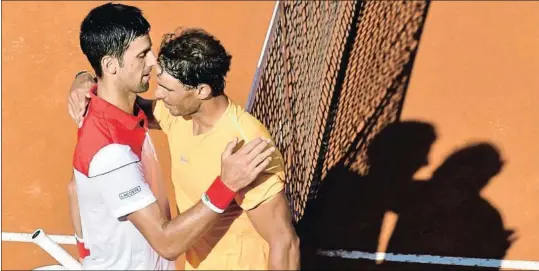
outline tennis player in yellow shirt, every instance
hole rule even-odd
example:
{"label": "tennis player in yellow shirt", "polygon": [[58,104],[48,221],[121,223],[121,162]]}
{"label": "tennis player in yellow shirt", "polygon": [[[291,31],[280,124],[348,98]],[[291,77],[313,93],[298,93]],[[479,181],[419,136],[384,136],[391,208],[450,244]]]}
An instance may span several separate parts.
{"label": "tennis player in yellow shirt", "polygon": [[[178,209],[181,213],[193,206],[219,173],[221,153],[230,140],[249,141],[258,137],[271,138],[266,128],[256,119],[225,95],[225,79],[230,67],[231,57],[219,41],[210,34],[200,29],[185,29],[181,33],[166,35],[159,51],[157,69],[158,87],[155,93],[157,100],[138,99],[138,103],[148,116],[153,128],[161,129],[168,137],[171,156],[171,171]],[[213,206],[215,211],[224,213],[210,230],[186,252],[186,270],[226,269],[230,270],[247,269],[299,270],[299,240],[293,227],[289,206],[284,193],[284,167],[282,155],[276,150],[270,163],[254,183],[235,196],[228,207]],[[83,114],[86,94],[92,84],[90,75],[75,80],[72,86],[69,102],[71,116],[77,121]]]}

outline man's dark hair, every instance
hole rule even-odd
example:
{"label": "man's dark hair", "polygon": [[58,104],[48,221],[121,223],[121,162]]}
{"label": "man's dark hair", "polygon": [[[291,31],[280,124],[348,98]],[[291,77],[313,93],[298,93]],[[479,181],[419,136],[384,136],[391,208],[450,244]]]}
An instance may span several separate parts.
{"label": "man's dark hair", "polygon": [[134,39],[148,34],[150,29],[149,23],[143,16],[141,10],[135,7],[121,4],[108,3],[92,9],[82,22],[80,32],[80,43],[82,51],[87,57],[90,63],[94,69],[97,77],[102,77],[102,68],[100,64],[101,59],[107,55],[113,56],[119,59],[121,66],[123,55],[129,45]]}
{"label": "man's dark hair", "polygon": [[200,84],[206,84],[210,86],[212,90],[212,96],[217,96],[224,93],[225,83],[225,78],[230,67],[232,57],[227,52],[218,39],[201,29],[187,29],[182,31],[179,35],[171,34],[167,34],[163,39],[159,53],[158,60],[162,69],[178,80],[189,88],[194,88]]}

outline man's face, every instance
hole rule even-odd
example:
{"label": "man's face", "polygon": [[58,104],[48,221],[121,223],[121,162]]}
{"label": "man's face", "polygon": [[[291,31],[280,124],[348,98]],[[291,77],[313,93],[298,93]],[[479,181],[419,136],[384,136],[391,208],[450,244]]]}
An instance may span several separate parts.
{"label": "man's face", "polygon": [[171,75],[157,66],[157,70],[158,78],[157,76],[158,87],[156,90],[155,94],[157,98],[162,100],[167,108],[173,116],[188,116],[197,112],[201,105],[201,101],[198,97],[198,88],[189,88]]}
{"label": "man's face", "polygon": [[146,35],[134,39],[129,45],[123,56],[122,63],[118,71],[118,77],[120,84],[128,90],[135,93],[141,93],[147,91],[149,87],[150,74],[153,66],[156,66],[156,59],[155,55],[151,50],[151,41],[150,36]]}

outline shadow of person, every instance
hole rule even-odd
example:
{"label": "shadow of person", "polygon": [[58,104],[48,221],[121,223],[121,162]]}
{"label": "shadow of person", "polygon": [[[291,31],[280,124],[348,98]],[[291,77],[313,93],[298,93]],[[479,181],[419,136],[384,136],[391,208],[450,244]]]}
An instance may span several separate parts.
{"label": "shadow of person", "polygon": [[[387,252],[402,254],[420,254],[444,256],[499,259],[503,259],[512,241],[513,230],[506,230],[499,212],[485,199],[480,194],[481,190],[487,185],[491,178],[498,174],[504,165],[498,150],[492,145],[488,143],[479,143],[466,146],[456,151],[447,158],[439,168],[435,170],[430,181],[425,183],[418,189],[404,189],[404,191],[416,190],[415,194],[404,193],[399,202],[394,202],[393,210],[398,214],[398,220],[388,245]],[[473,267],[466,266],[419,264],[385,262],[382,269],[395,270],[469,270]],[[417,183],[410,182],[407,186],[414,187]]]}
{"label": "shadow of person", "polygon": [[417,170],[428,163],[428,154],[436,136],[434,127],[428,123],[413,121],[407,121],[389,124],[375,137],[367,149],[367,158],[369,165],[369,172],[365,177],[354,172],[343,162],[347,157],[343,158],[336,166],[329,170],[319,190],[317,198],[307,206],[304,217],[300,223],[304,223],[302,239],[302,269],[365,270],[375,268],[376,262],[371,260],[346,259],[317,255],[316,251],[320,249],[327,250],[357,250],[374,253],[378,247],[378,241],[384,215],[392,200],[404,183],[410,182]]}

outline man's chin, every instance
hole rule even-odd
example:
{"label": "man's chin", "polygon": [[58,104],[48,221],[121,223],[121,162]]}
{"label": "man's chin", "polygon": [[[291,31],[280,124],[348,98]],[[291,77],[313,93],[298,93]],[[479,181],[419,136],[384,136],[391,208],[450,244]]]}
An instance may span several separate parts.
{"label": "man's chin", "polygon": [[137,89],[137,93],[143,93],[148,91],[149,89],[149,83],[145,83],[147,84],[141,84]]}
{"label": "man's chin", "polygon": [[189,115],[184,112],[182,112],[174,108],[168,108],[170,114],[175,117],[185,117]]}
{"label": "man's chin", "polygon": [[184,114],[180,114],[182,113],[174,110],[169,110],[169,112],[172,116],[177,117],[182,117],[183,115]]}

